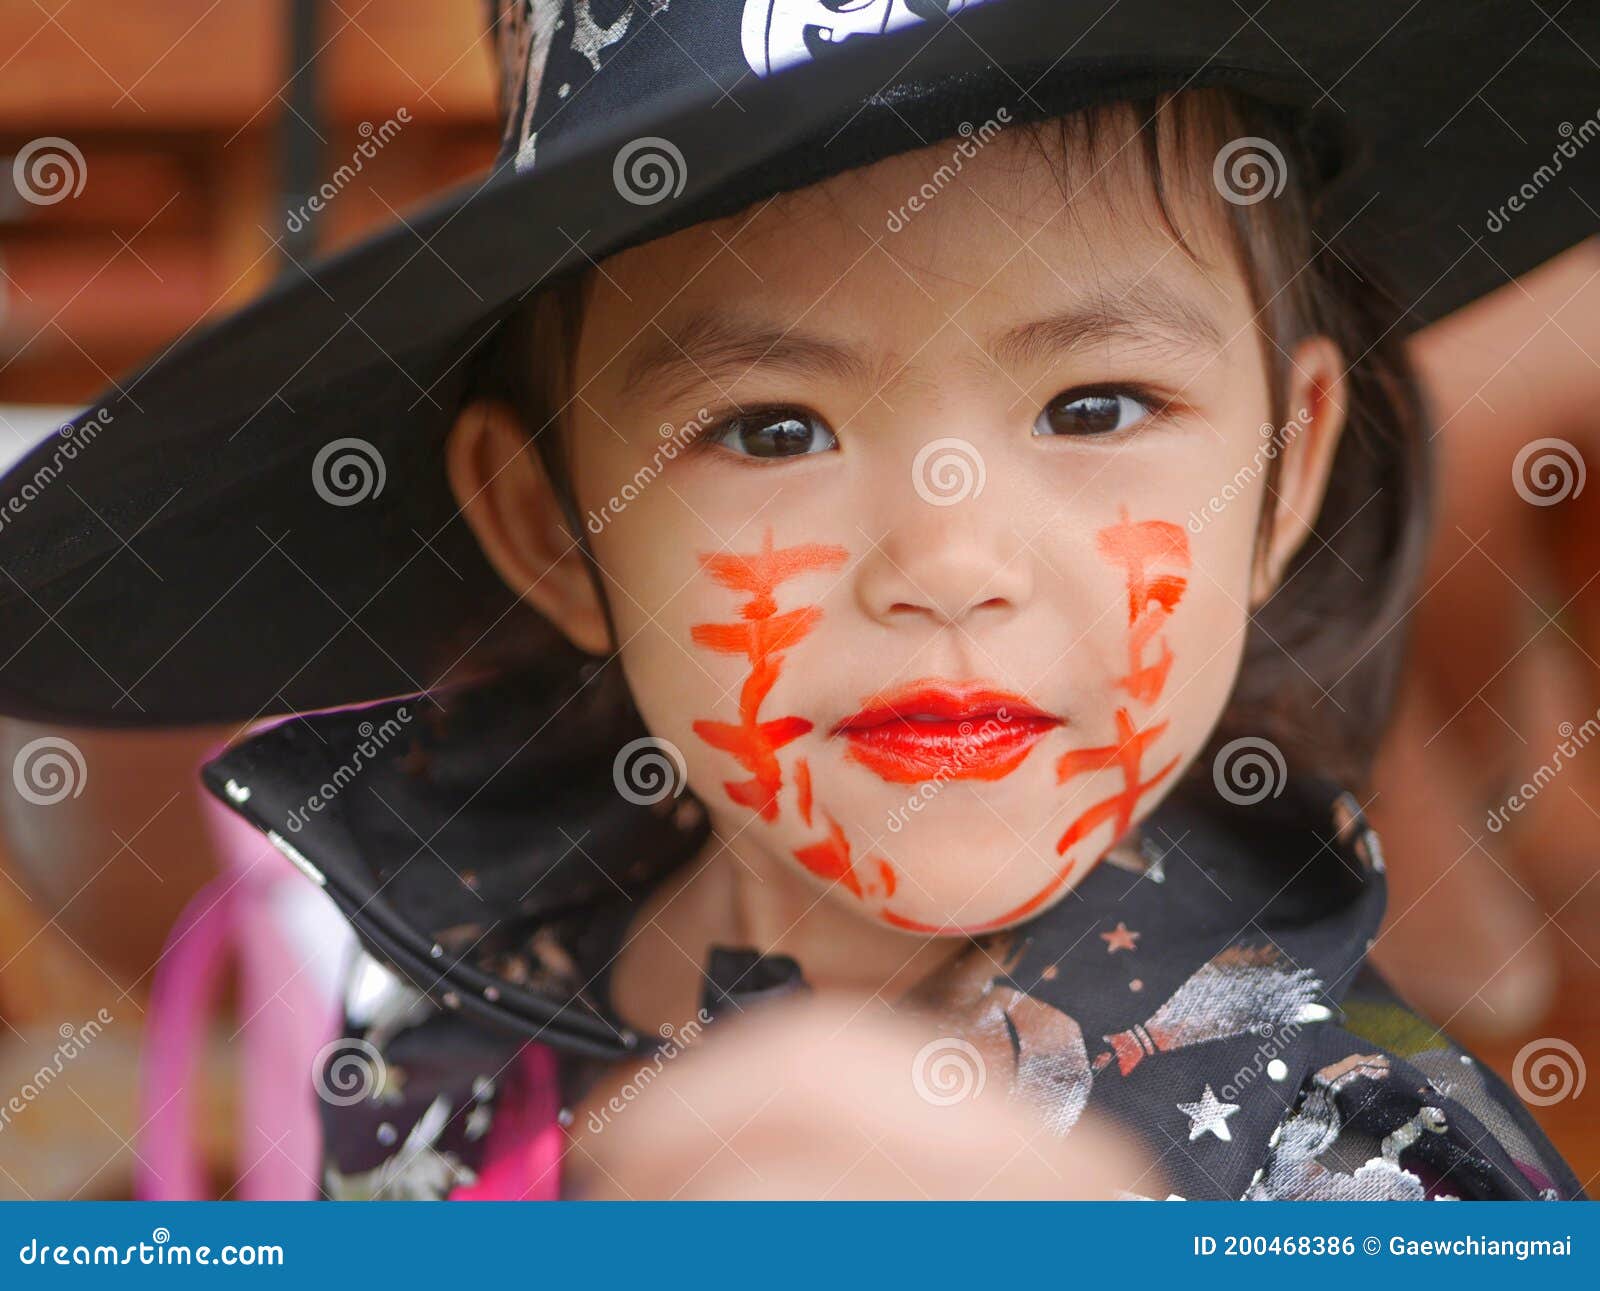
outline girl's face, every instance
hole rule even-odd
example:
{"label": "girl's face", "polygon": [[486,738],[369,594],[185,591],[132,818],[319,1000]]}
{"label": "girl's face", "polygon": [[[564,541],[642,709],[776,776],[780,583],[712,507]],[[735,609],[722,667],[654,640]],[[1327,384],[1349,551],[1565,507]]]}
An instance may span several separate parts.
{"label": "girl's face", "polygon": [[[955,182],[933,180],[952,144],[893,159],[804,193],[622,253],[598,267],[578,351],[568,447],[577,498],[606,586],[626,675],[653,736],[674,746],[719,835],[741,854],[765,853],[866,918],[914,932],[977,933],[1020,921],[1058,899],[1176,783],[1219,719],[1238,669],[1247,617],[1314,517],[1341,413],[1338,354],[1320,340],[1296,350],[1276,535],[1263,570],[1252,560],[1270,457],[1265,348],[1245,282],[1218,235],[1187,221],[1196,266],[1162,228],[1126,149],[1065,207],[1058,177],[1033,146],[1002,136],[964,157]],[[549,571],[525,564],[520,585],[582,643],[603,649],[574,554],[551,550]],[[1211,189],[1168,201],[1225,211]]]}

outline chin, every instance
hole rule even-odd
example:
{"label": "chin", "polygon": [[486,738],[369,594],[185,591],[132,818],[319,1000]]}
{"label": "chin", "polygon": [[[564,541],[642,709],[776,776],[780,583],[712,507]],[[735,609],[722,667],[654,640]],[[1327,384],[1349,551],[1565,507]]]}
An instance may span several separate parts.
{"label": "chin", "polygon": [[860,902],[863,912],[904,931],[925,935],[984,934],[1026,921],[1064,896],[1091,866],[1088,862],[1056,855],[1050,830],[1040,831],[1041,819],[1030,828],[1001,819],[978,804],[941,804],[942,810],[926,809],[895,833],[882,835],[870,854],[886,860],[895,877],[892,893],[868,893]]}

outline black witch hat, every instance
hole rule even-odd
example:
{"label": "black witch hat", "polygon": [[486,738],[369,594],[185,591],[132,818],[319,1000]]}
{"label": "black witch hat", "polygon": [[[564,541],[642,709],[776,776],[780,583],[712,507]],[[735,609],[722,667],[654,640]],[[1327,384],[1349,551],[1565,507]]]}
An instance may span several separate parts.
{"label": "black witch hat", "polygon": [[1336,7],[1278,0],[1243,8],[1228,0],[499,0],[492,4],[503,76],[505,143],[493,173],[355,248],[282,281],[256,303],[191,335],[28,455],[0,485],[0,711],[34,719],[96,725],[150,725],[232,720],[373,699],[430,688],[477,624],[527,618],[479,553],[451,501],[439,454],[474,353],[528,294],[623,248],[956,133],[1005,107],[1009,121],[1040,120],[1098,103],[1189,87],[1226,86],[1281,105],[1309,145],[1318,224],[1387,270],[1407,305],[1395,328],[1414,328],[1463,305],[1588,236],[1600,205],[1600,149],[1583,151],[1595,128],[1600,9],[1476,0],[1342,0]]}

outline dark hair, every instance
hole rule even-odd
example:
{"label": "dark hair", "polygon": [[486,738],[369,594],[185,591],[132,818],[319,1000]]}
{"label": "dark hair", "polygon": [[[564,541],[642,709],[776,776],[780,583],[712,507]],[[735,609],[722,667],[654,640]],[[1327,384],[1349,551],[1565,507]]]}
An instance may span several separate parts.
{"label": "dark hair", "polygon": [[[1285,570],[1277,591],[1252,614],[1239,675],[1232,697],[1192,776],[1210,778],[1212,757],[1223,744],[1240,737],[1272,741],[1292,768],[1319,773],[1356,789],[1366,783],[1392,702],[1403,653],[1403,628],[1420,576],[1428,528],[1428,412],[1404,345],[1403,308],[1383,277],[1333,231],[1323,233],[1316,184],[1305,177],[1320,174],[1319,142],[1295,112],[1234,91],[1207,87],[1095,108],[1053,120],[1020,125],[1052,162],[1093,155],[1117,113],[1136,112],[1140,160],[1169,233],[1186,254],[1196,255],[1173,216],[1172,194],[1200,177],[1226,219],[1228,236],[1250,288],[1266,361],[1270,406],[1277,411],[1258,531],[1258,559],[1268,548],[1286,429],[1296,412],[1286,407],[1291,352],[1300,339],[1322,334],[1336,343],[1347,365],[1348,413],[1323,503],[1305,543]],[[574,534],[580,536],[560,432],[574,385],[572,367],[590,270],[542,290],[509,318],[478,357],[469,398],[500,398],[517,410],[567,506]],[[1233,140],[1264,141],[1281,156],[1289,181],[1268,200],[1223,202],[1211,182],[1212,159]],[[1070,207],[1069,166],[1059,171]]]}

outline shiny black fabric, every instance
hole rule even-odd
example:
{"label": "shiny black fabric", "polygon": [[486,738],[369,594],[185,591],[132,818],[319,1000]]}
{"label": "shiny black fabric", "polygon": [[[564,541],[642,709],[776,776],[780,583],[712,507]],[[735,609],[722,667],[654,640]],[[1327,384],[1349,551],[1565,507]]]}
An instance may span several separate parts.
{"label": "shiny black fabric", "polygon": [[[1577,1181],[1505,1084],[1394,998],[1365,962],[1384,910],[1383,855],[1354,798],[1331,783],[1300,774],[1249,800],[1191,776],[1057,904],[1016,928],[980,938],[904,1000],[949,1044],[1039,1112],[1042,1133],[1067,1136],[1084,1115],[1105,1116],[1141,1140],[1173,1195],[1189,1198],[1569,1198],[1583,1195]],[[471,1176],[507,1072],[524,1044],[542,1042],[562,1053],[562,1098],[574,1105],[603,1070],[647,1064],[665,1040],[633,1033],[609,1008],[608,971],[643,900],[704,841],[703,812],[687,793],[640,807],[614,788],[615,755],[638,731],[631,706],[598,672],[582,712],[540,710],[538,677],[471,688],[396,726],[400,704],[302,718],[256,736],[207,767],[207,780],[224,800],[287,845],[309,878],[322,883],[409,998],[400,1014],[351,1025],[352,1041],[378,1043],[400,1091],[382,1106],[325,1107],[330,1195],[442,1195]],[[705,1023],[804,989],[804,964],[726,946],[707,963]],[[448,1152],[402,1153],[421,1127]]]}

